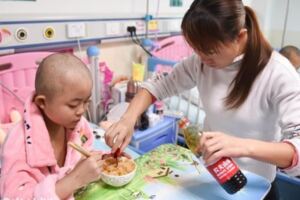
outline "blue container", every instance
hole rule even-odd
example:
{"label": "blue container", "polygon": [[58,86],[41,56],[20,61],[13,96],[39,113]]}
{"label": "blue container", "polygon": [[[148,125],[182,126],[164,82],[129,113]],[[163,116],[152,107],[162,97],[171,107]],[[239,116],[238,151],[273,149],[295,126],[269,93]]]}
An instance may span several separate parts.
{"label": "blue container", "polygon": [[178,130],[177,125],[177,119],[172,117],[168,117],[164,116],[163,119],[154,126],[147,129],[143,131],[135,131],[135,132],[131,140],[131,141],[130,145],[142,152],[145,153],[153,149],[162,144],[171,143],[175,144],[176,142]]}

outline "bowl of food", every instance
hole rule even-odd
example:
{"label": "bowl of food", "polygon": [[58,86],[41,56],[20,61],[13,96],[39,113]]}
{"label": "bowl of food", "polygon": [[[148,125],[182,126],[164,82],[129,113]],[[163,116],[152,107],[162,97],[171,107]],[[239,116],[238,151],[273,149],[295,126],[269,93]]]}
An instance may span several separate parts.
{"label": "bowl of food", "polygon": [[109,185],[116,187],[120,187],[129,183],[134,177],[136,172],[137,166],[133,159],[130,159],[124,156],[122,156],[118,158],[110,157],[105,158],[103,161],[101,172],[101,177],[102,181]]}

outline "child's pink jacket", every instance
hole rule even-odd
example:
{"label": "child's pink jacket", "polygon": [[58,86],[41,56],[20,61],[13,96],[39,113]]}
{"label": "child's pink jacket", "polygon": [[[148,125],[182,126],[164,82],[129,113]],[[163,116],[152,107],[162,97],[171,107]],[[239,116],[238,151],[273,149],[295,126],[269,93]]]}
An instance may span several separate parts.
{"label": "child's pink jacket", "polygon": [[[24,116],[24,120],[16,125],[9,134],[3,147],[2,154],[2,166],[0,184],[1,199],[16,199],[20,200],[31,199],[39,199],[50,200],[59,199],[55,192],[55,185],[57,181],[66,175],[75,165],[80,160],[81,156],[78,152],[67,146],[67,152],[64,166],[60,168],[57,163],[50,140],[49,135],[42,116],[39,110],[30,97],[25,105]],[[89,150],[93,141],[92,132],[87,121],[82,116],[82,118],[74,130],[67,133],[67,140],[80,144]],[[69,199],[73,199],[72,195]]]}

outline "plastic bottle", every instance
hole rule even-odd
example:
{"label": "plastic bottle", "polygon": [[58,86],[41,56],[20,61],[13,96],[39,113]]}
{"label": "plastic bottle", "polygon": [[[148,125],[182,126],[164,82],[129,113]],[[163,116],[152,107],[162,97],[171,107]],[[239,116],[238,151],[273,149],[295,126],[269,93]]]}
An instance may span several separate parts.
{"label": "plastic bottle", "polygon": [[[245,176],[241,171],[237,165],[231,158],[227,157],[223,157],[217,161],[206,166],[207,169],[213,176],[228,194],[233,194],[237,192],[245,186],[247,182],[247,178]],[[199,127],[195,125],[191,125],[187,118],[182,118],[179,123],[179,127],[183,130],[184,137],[187,145],[190,150],[196,155],[196,157],[200,158],[201,154],[196,151],[196,148],[201,138],[202,134]]]}
{"label": "plastic bottle", "polygon": [[162,101],[158,101],[158,100],[154,102],[154,113],[155,113],[161,117],[159,118],[162,118],[164,110],[164,102]]}
{"label": "plastic bottle", "polygon": [[138,82],[133,80],[134,79],[130,79],[127,84],[127,88],[125,96],[126,97],[125,100],[126,102],[130,102],[134,97],[137,93],[139,89],[139,84]]}

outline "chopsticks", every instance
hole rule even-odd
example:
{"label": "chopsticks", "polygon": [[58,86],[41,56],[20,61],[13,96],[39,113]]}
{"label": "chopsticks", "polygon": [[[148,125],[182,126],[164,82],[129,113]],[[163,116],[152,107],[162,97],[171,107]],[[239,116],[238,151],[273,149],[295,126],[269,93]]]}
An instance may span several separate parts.
{"label": "chopsticks", "polygon": [[79,152],[86,157],[92,156],[91,155],[91,153],[89,151],[77,144],[72,142],[68,142],[68,145]]}
{"label": "chopsticks", "polygon": [[[81,146],[77,144],[72,142],[68,142],[68,145],[80,153],[86,157],[92,156],[91,155],[91,153],[87,150]],[[116,163],[116,167],[118,167],[118,158],[120,155],[120,149],[118,148],[116,152],[113,155],[114,159],[115,157]]]}

